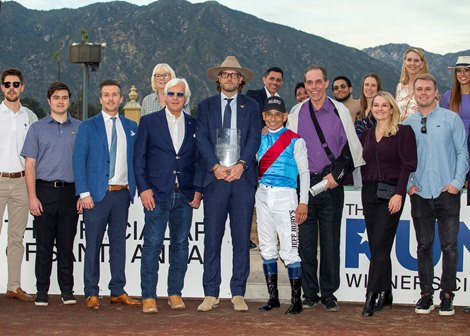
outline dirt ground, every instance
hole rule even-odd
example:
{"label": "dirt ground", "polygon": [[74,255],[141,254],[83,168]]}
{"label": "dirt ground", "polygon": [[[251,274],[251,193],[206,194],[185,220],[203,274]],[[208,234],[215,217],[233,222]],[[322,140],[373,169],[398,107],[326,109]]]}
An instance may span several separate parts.
{"label": "dirt ground", "polygon": [[49,307],[38,307],[31,303],[23,303],[0,295],[0,335],[167,335],[248,335],[252,336],[303,335],[433,335],[470,335],[470,314],[465,314],[462,307],[456,307],[456,315],[449,317],[439,316],[437,309],[428,315],[416,315],[413,307],[396,305],[369,318],[361,318],[362,304],[340,303],[340,310],[336,312],[327,312],[321,305],[295,316],[284,315],[287,305],[269,312],[258,312],[259,302],[248,302],[249,311],[244,313],[235,312],[229,300],[222,300],[220,306],[209,312],[196,312],[201,300],[185,300],[187,309],[182,311],[172,311],[167,305],[165,298],[158,300],[159,313],[155,314],[143,314],[141,308],[109,304],[109,297],[102,298],[103,310],[96,312],[89,311],[85,306],[84,296],[79,297],[76,305],[63,305],[59,296],[50,296]]}

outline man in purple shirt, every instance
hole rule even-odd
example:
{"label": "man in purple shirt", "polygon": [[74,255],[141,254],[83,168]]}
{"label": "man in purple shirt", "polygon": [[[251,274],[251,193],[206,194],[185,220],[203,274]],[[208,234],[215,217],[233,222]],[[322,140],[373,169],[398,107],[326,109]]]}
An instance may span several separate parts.
{"label": "man in purple shirt", "polygon": [[[339,288],[340,230],[344,197],[344,190],[341,184],[345,176],[355,168],[364,164],[362,157],[362,148],[356,134],[348,109],[342,104],[328,97],[326,93],[329,83],[325,69],[318,66],[309,66],[304,75],[304,84],[310,99],[305,102],[297,104],[289,115],[287,127],[296,132],[306,141],[309,164],[311,186],[326,180],[325,190],[315,196],[310,195],[308,214],[307,220],[299,227],[299,253],[302,260],[302,272],[304,297],[303,308],[312,308],[321,301],[328,311],[338,311],[339,309],[334,292]],[[318,263],[317,258],[318,237],[320,237],[320,280],[317,276]]]}

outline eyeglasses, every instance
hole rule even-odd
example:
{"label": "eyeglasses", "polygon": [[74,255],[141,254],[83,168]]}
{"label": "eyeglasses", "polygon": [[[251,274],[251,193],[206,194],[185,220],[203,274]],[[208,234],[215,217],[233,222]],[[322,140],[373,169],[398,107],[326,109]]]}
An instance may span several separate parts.
{"label": "eyeglasses", "polygon": [[241,75],[241,73],[237,72],[232,73],[226,72],[220,72],[219,75],[221,77],[224,79],[226,79],[230,77],[234,79],[238,79]]}
{"label": "eyeglasses", "polygon": [[20,87],[22,83],[17,81],[13,82],[14,83],[10,82],[3,82],[2,85],[7,89],[11,87],[12,84],[14,88],[18,88]]}
{"label": "eyeglasses", "polygon": [[176,95],[179,98],[181,98],[185,96],[184,92],[175,92],[177,93],[169,91],[167,92],[167,96],[172,97]]}
{"label": "eyeglasses", "polygon": [[423,125],[421,128],[421,133],[426,134],[427,134],[427,126],[426,128],[427,117],[423,117],[421,120],[421,124]]}
{"label": "eyeglasses", "polygon": [[159,79],[165,79],[170,78],[171,74],[170,76],[170,73],[164,73],[162,74],[154,74],[154,78]]}
{"label": "eyeglasses", "polygon": [[342,89],[346,89],[348,86],[346,84],[342,84],[338,86],[334,86],[333,89],[335,91],[339,90],[340,88]]}

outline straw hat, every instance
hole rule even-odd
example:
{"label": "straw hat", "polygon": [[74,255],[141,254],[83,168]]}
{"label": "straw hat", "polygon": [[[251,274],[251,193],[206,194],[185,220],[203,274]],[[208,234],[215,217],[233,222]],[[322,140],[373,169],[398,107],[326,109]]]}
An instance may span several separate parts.
{"label": "straw hat", "polygon": [[470,56],[459,56],[458,58],[455,66],[453,66],[447,67],[450,69],[454,69],[460,67],[470,67]]}
{"label": "straw hat", "polygon": [[227,56],[220,66],[216,67],[212,67],[207,70],[207,75],[211,80],[218,81],[218,75],[221,71],[226,70],[234,70],[239,71],[242,75],[245,81],[246,82],[250,81],[253,77],[254,74],[252,70],[246,68],[242,68],[239,63],[235,56]]}

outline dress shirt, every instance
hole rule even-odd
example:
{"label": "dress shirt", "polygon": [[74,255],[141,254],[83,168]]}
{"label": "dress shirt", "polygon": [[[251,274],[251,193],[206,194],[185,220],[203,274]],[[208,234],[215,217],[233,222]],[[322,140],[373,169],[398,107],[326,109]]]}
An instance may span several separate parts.
{"label": "dress shirt", "polygon": [[[115,173],[114,177],[109,179],[109,185],[128,185],[127,152],[127,141],[123,126],[120,120],[119,115],[116,115],[117,147]],[[112,128],[113,121],[111,120],[111,116],[106,113],[102,111],[107,135],[108,149],[110,149]]]}
{"label": "dress shirt", "polygon": [[221,93],[221,116],[222,116],[221,120],[223,121],[224,113],[227,102],[226,98],[229,99],[234,99],[230,102],[231,112],[232,110],[231,119],[231,129],[237,129],[237,98],[238,94],[235,95],[231,97],[228,97]]}
{"label": "dress shirt", "polygon": [[411,174],[408,184],[408,190],[413,184],[421,190],[416,193],[423,198],[428,199],[437,198],[441,192],[447,185],[451,184],[459,190],[463,187],[468,169],[468,162],[469,158],[466,140],[466,132],[462,121],[458,114],[443,108],[436,106],[432,112],[427,115],[426,125],[427,133],[425,134],[421,132],[422,124],[421,125],[422,116],[419,112],[411,114],[403,123],[412,127],[416,137],[418,160],[417,171]]}
{"label": "dress shirt", "polygon": [[[307,146],[308,152],[309,168],[311,173],[321,173],[325,167],[331,164],[331,162],[326,154],[317,134],[315,127],[311,118],[309,107],[310,101],[306,101],[302,106],[299,114],[298,133],[305,141]],[[318,111],[314,111],[327,144],[336,159],[338,158],[344,146],[348,141],[341,120],[335,112],[335,107],[328,97],[322,106]]]}
{"label": "dress shirt", "polygon": [[177,118],[165,108],[165,113],[168,124],[169,131],[176,154],[178,153],[184,138],[185,133],[184,116],[182,112],[178,118]]}
{"label": "dress shirt", "polygon": [[26,136],[30,126],[29,116],[27,111],[22,105],[17,113],[12,112],[3,101],[0,105],[0,172],[6,172],[10,173],[24,171],[24,159],[20,155]]}
{"label": "dress shirt", "polygon": [[[271,97],[272,96],[269,91],[268,91],[266,87],[264,87],[266,94],[267,98]],[[278,93],[277,92],[273,95],[279,97],[280,97]]]}

